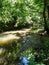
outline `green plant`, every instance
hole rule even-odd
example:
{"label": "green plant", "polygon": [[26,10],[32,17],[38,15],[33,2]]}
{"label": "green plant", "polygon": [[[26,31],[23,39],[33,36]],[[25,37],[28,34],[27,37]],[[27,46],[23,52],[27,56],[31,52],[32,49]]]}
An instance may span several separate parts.
{"label": "green plant", "polygon": [[35,58],[34,55],[30,54],[29,54],[28,58],[29,62],[28,65],[35,65],[35,61],[34,63]]}

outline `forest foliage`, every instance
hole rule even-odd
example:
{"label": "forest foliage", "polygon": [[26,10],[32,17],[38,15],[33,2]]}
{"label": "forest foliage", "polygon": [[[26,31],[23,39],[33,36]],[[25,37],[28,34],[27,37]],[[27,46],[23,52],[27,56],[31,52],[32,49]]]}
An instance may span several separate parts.
{"label": "forest foliage", "polygon": [[5,1],[1,0],[0,3],[0,31],[2,31],[6,30],[4,31],[8,30],[17,29],[17,27],[20,28],[18,27],[22,28],[22,26],[26,27],[30,24],[33,25],[33,21],[35,23],[39,22],[37,23],[43,23],[43,10],[44,6],[43,3],[45,3],[41,0],[42,1],[35,0],[37,1],[33,0],[34,1],[30,0],[13,0],[15,1],[11,0],[10,1],[8,0],[3,0]]}
{"label": "forest foliage", "polygon": [[[24,34],[20,33],[20,35],[17,31],[17,34],[14,35],[14,32],[11,37],[11,38],[7,36],[9,35],[5,36],[3,33],[2,37],[0,36],[1,37],[0,40],[4,46],[2,46],[0,48],[2,52],[3,49],[3,55],[0,56],[1,57],[5,56],[4,57],[4,60],[3,58],[4,63],[1,65],[5,65],[3,64],[7,65],[7,64],[9,65],[14,64],[19,62],[17,62],[18,60],[18,56],[17,56],[18,54],[20,58],[20,56],[25,56],[31,59],[29,59],[29,62],[30,60],[29,65],[49,65],[49,37],[48,39],[49,35],[49,0],[0,0],[0,32],[11,31],[12,31],[24,28],[29,28],[33,27],[32,28],[29,33],[27,31],[27,34]],[[20,36],[21,39],[17,41],[16,39],[15,41],[15,38],[19,38],[14,36],[16,36],[16,35]],[[45,29],[41,31],[39,32],[37,31],[41,29],[39,28],[43,28]],[[33,47],[33,43],[35,46],[36,47]],[[44,31],[43,32],[43,33],[40,32]],[[7,43],[7,45],[4,44]],[[13,35],[14,37],[12,37]],[[1,38],[3,37],[3,39]],[[29,46],[29,50],[28,48]],[[14,42],[13,40],[14,39]],[[1,42],[0,44],[1,45]],[[39,44],[36,44],[37,43]],[[0,53],[1,55],[1,52]]]}

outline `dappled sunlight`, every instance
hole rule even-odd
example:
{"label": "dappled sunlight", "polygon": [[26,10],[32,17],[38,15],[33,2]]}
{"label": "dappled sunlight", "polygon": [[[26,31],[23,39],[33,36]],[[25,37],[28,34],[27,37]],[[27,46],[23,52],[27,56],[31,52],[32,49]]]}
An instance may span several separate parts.
{"label": "dappled sunlight", "polygon": [[[0,65],[49,65],[49,1],[47,0],[0,0]],[[21,56],[22,58],[21,60],[19,59]],[[28,64],[26,61],[28,60]],[[20,61],[23,60],[23,62]],[[26,59],[27,57],[27,60]]]}
{"label": "dappled sunlight", "polygon": [[13,31],[9,31],[1,33],[4,34],[17,34],[17,33],[21,34],[25,33],[24,34],[30,31],[30,29],[22,29],[24,30]]}
{"label": "dappled sunlight", "polygon": [[7,35],[0,37],[0,46],[8,44],[13,41],[16,40],[16,42],[19,38],[20,40],[20,37],[10,34],[8,35]]}
{"label": "dappled sunlight", "polygon": [[22,29],[24,30],[12,31],[4,32],[0,34],[0,46],[1,46],[11,43],[15,40],[17,41],[18,40],[22,37],[20,36],[24,36],[31,31],[29,30],[31,29]]}

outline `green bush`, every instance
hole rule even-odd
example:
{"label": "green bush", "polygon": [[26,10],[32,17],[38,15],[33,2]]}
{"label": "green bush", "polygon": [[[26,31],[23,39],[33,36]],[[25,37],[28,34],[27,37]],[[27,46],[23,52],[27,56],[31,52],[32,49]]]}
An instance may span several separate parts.
{"label": "green bush", "polygon": [[28,65],[35,65],[35,61],[34,63],[35,58],[34,55],[30,54],[29,54],[28,58],[29,62]]}
{"label": "green bush", "polygon": [[29,62],[28,65],[46,65],[41,62],[37,62],[39,63],[35,62],[35,56],[33,54],[29,54],[28,58]]}

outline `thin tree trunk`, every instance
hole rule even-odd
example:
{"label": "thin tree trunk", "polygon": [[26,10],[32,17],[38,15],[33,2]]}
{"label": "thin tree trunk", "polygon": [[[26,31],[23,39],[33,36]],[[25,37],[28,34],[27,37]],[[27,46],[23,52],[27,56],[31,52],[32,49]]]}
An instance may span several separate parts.
{"label": "thin tree trunk", "polygon": [[46,32],[49,33],[49,31],[46,18],[46,12],[47,4],[47,0],[44,0],[44,7],[43,12],[44,24],[44,30],[48,31]]}
{"label": "thin tree trunk", "polygon": [[[47,23],[46,16],[46,12],[47,4],[47,0],[44,0],[44,7],[43,12],[44,24],[44,30],[46,30],[49,35],[49,29]],[[49,12],[47,13],[49,14]],[[49,17],[49,15],[47,16]]]}
{"label": "thin tree trunk", "polygon": [[48,1],[44,0],[44,7],[43,12],[44,24],[44,28],[47,32],[48,26],[47,25],[46,14],[46,8],[47,2]]}
{"label": "thin tree trunk", "polygon": [[48,21],[49,19],[49,6],[47,6],[48,16]]}

